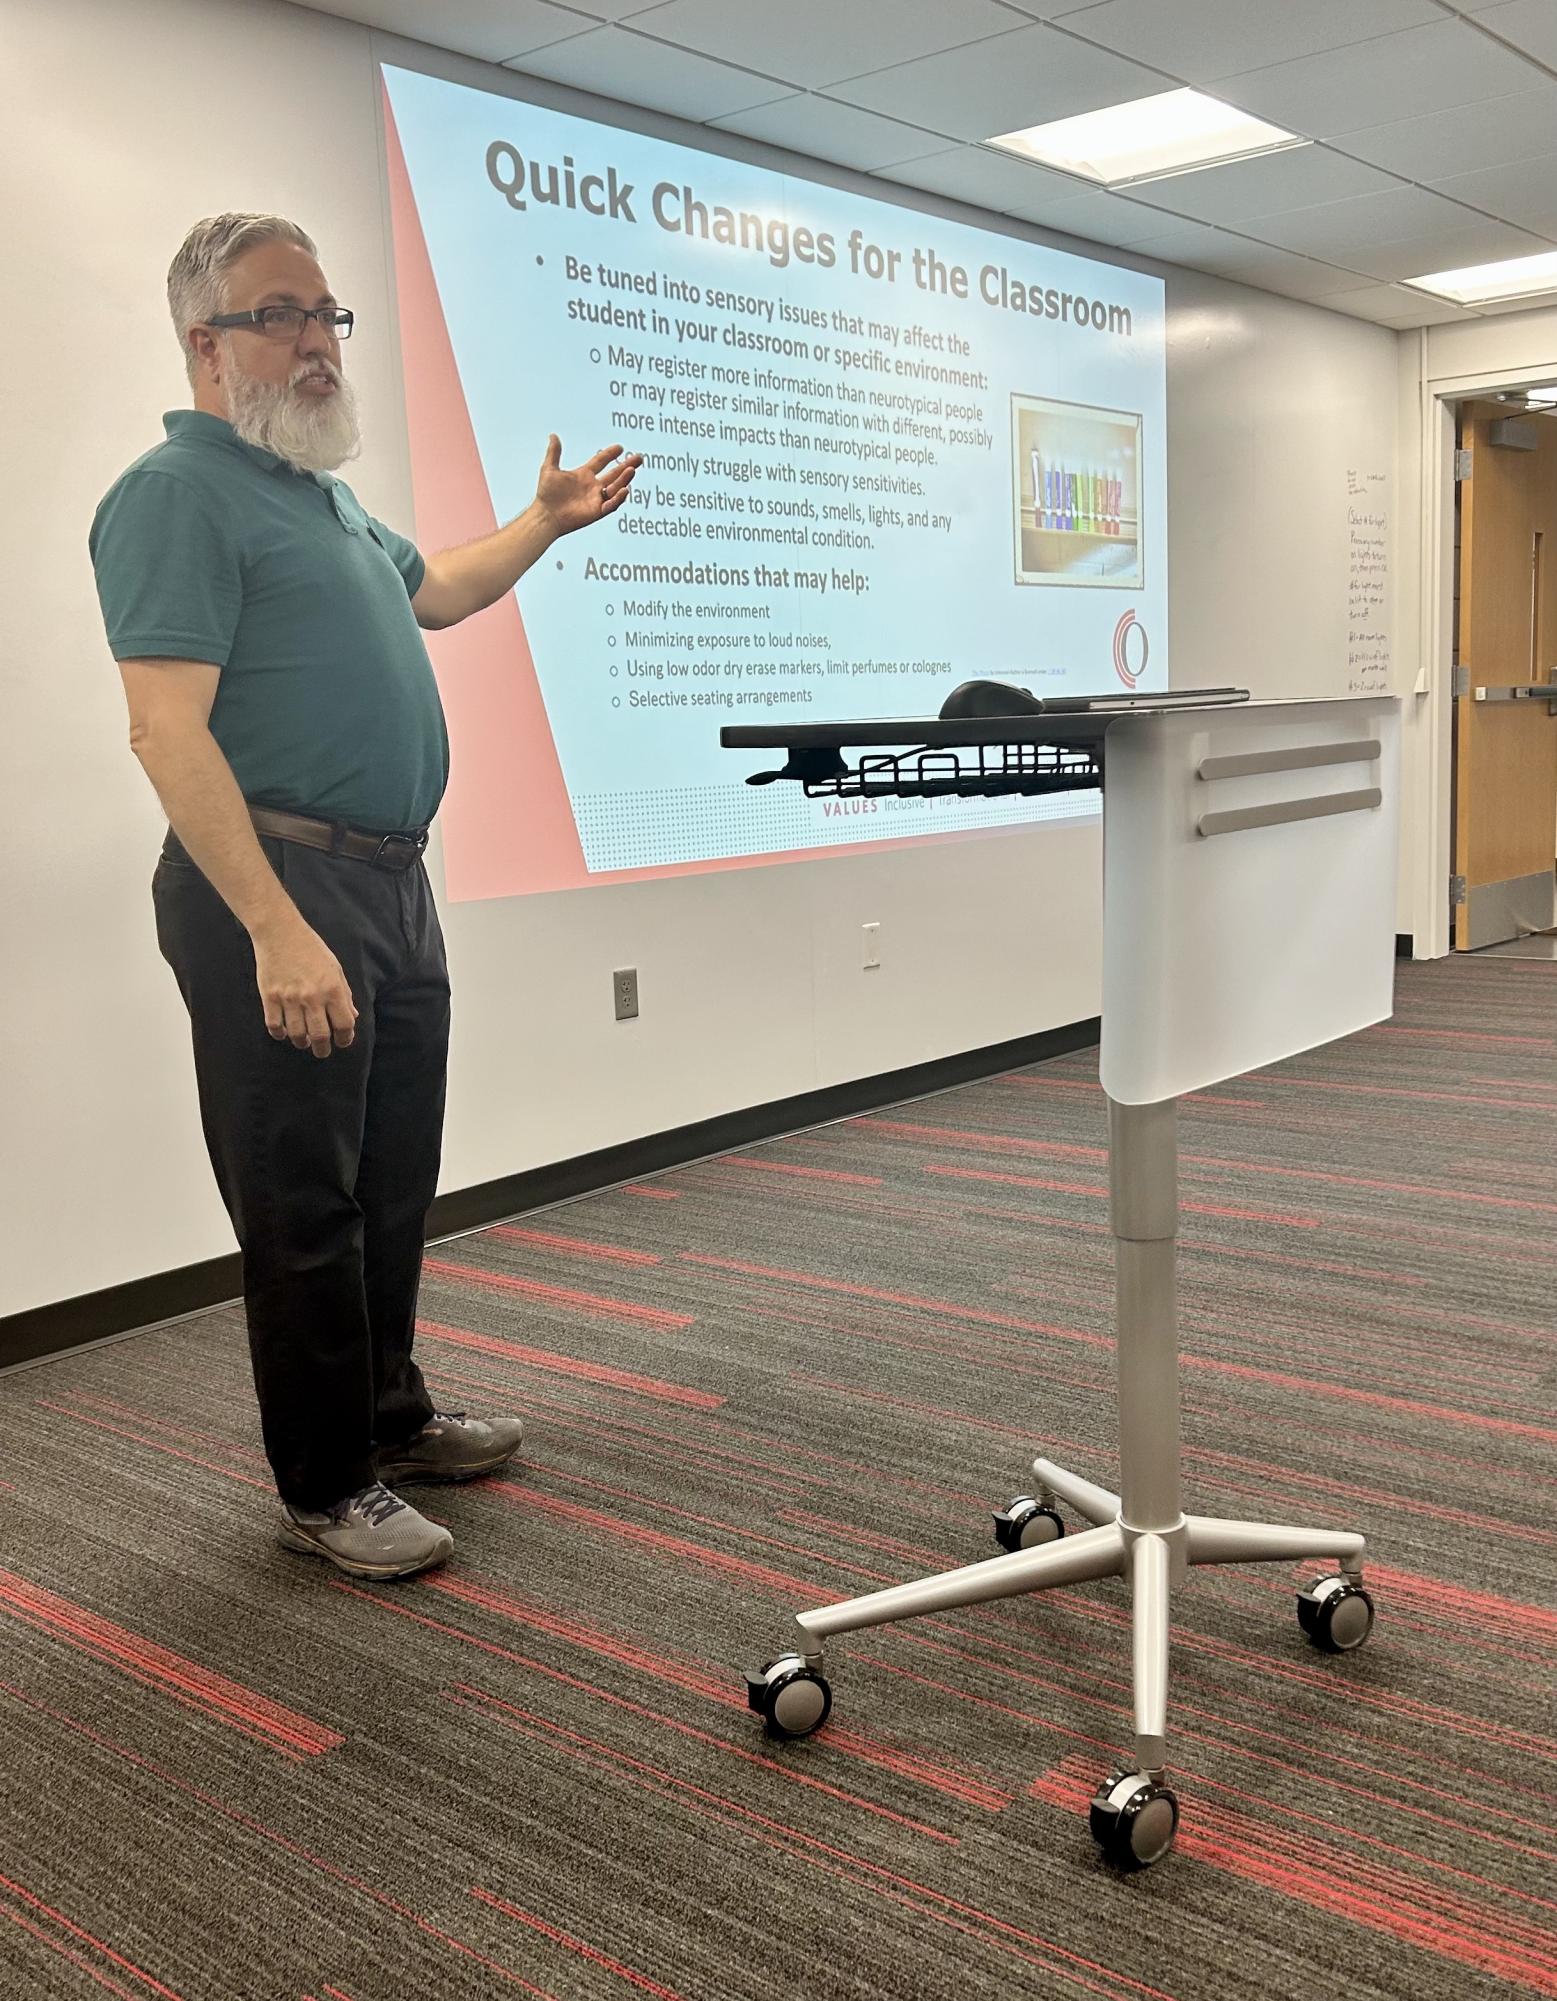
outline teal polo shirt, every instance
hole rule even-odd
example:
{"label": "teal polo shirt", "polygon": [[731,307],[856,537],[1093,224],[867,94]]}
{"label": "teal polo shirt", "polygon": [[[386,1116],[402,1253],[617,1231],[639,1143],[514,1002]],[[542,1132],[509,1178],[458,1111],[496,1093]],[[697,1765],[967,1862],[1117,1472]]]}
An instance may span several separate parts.
{"label": "teal polo shirt", "polygon": [[221,670],[209,726],[247,801],[381,832],[416,828],[432,820],[448,780],[448,739],[436,681],[410,602],[425,574],[416,546],[366,513],[347,483],[327,473],[308,474],[240,439],[228,421],[188,408],[164,416],[166,437],[122,473],[98,506],[88,541],[110,648],[116,660],[168,657],[210,663]]}

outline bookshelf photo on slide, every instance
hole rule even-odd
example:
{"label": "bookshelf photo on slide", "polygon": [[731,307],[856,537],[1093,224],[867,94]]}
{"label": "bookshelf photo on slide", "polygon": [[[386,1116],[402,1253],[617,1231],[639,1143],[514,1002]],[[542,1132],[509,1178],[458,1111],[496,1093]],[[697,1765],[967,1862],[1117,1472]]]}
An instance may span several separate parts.
{"label": "bookshelf photo on slide", "polygon": [[1139,589],[1144,581],[1139,482],[1141,415],[1013,393],[1011,398],[1016,582]]}

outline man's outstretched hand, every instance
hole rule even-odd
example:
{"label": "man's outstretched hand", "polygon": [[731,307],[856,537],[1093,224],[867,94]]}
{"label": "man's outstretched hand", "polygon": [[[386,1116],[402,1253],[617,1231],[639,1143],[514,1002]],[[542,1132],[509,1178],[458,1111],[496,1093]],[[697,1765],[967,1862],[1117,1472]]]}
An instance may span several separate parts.
{"label": "man's outstretched hand", "polygon": [[640,455],[623,455],[622,446],[601,449],[579,467],[570,470],[562,468],[560,438],[551,435],[542,463],[537,484],[536,501],[559,535],[587,526],[610,514],[623,503],[642,460]]}

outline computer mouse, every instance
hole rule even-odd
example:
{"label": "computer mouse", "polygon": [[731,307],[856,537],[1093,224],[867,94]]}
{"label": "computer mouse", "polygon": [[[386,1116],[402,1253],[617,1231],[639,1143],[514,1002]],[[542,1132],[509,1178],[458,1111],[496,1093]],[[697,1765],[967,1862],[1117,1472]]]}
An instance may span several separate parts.
{"label": "computer mouse", "polygon": [[976,679],[959,684],[944,701],[939,712],[940,720],[956,720],[1038,713],[1043,709],[1042,701],[1025,688],[989,679]]}

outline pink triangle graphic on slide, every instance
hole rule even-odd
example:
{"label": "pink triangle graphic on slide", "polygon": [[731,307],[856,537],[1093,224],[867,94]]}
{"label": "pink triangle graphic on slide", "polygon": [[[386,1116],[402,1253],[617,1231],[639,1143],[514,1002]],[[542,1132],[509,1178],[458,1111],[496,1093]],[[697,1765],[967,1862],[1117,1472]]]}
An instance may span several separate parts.
{"label": "pink triangle graphic on slide", "polygon": [[[518,604],[512,596],[437,636],[431,648],[449,729],[455,777],[441,815],[446,891],[455,902],[580,886],[589,878]],[[444,548],[495,532],[497,525],[388,94],[384,106],[397,289],[418,537],[425,548]]]}

